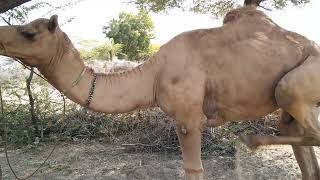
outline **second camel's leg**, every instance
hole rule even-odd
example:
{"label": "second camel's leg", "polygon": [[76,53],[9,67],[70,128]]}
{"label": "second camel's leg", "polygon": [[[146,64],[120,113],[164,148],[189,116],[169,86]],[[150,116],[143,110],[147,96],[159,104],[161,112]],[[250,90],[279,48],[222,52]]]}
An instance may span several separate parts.
{"label": "second camel's leg", "polygon": [[[296,159],[300,168],[302,174],[303,180],[319,180],[320,178],[320,171],[317,159],[314,150],[312,146],[292,146],[293,151]],[[287,112],[283,112],[279,129],[283,135],[298,136],[302,136],[304,135],[304,131],[302,127],[295,121],[293,117],[288,114]]]}

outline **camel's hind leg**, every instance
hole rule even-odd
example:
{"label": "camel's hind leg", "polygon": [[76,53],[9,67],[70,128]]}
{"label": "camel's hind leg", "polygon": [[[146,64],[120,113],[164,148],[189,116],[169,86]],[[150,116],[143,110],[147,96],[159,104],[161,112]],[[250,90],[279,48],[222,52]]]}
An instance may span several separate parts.
{"label": "camel's hind leg", "polygon": [[314,150],[312,146],[302,146],[305,144],[310,144],[310,142],[315,144],[320,143],[316,139],[312,138],[304,138],[304,129],[299,125],[295,119],[286,112],[284,112],[281,119],[280,128],[279,128],[283,136],[278,137],[270,136],[255,136],[257,135],[249,136],[241,136],[242,141],[250,148],[253,149],[261,145],[280,144],[291,144],[295,156],[301,170],[302,175],[304,180],[316,180],[320,179],[320,175],[318,163],[317,159],[315,155]]}
{"label": "camel's hind leg", "polygon": [[297,121],[304,131],[304,136],[295,137],[285,136],[281,137],[259,136],[243,136],[242,139],[249,147],[254,148],[260,145],[275,144],[287,144],[305,146],[309,145],[314,146],[320,146],[320,108],[319,109],[320,101],[320,57],[310,56],[304,63],[286,74],[279,82],[275,90],[275,97],[278,104],[282,109],[290,114]]}
{"label": "camel's hind leg", "polygon": [[320,57],[310,56],[305,62],[296,68],[286,74],[279,82],[275,90],[275,94],[276,100],[279,106],[291,115],[301,125],[304,130],[304,136],[312,137],[319,141],[320,139],[320,124],[319,120],[320,110],[319,106],[320,98]]}
{"label": "camel's hind leg", "polygon": [[[310,56],[304,63],[288,73],[280,80],[275,90],[275,95],[278,105],[292,116],[295,120],[287,123],[287,134],[293,136],[300,136],[311,137],[320,142],[320,124],[319,119],[320,112],[319,108],[320,96],[320,57]],[[320,179],[318,163],[313,150],[313,147],[297,146],[292,146],[295,155],[303,175],[303,179],[313,180],[314,179]],[[287,118],[283,118],[284,121]]]}
{"label": "camel's hind leg", "polygon": [[[303,180],[319,180],[320,178],[320,172],[317,159],[313,148],[312,146],[292,146],[293,151],[299,166],[302,174]],[[287,112],[283,112],[281,119],[280,127],[279,128],[282,134],[282,135],[297,136],[302,136],[304,135],[304,131],[298,123]]]}

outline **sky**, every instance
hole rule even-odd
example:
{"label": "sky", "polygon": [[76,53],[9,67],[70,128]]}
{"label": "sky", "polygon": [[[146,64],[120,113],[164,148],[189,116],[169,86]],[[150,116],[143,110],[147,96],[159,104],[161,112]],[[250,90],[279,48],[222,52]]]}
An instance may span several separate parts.
{"label": "sky", "polygon": [[[61,27],[68,35],[75,44],[84,39],[89,39],[101,41],[106,41],[107,39],[102,32],[102,27],[108,23],[112,19],[118,17],[119,13],[123,11],[136,13],[139,11],[133,6],[122,2],[129,0],[83,0],[83,1],[72,7],[64,11],[60,11],[52,12],[52,14],[56,14],[59,16],[60,24],[65,24]],[[152,40],[152,43],[160,45],[165,43],[175,36],[185,31],[202,28],[208,28],[221,26],[223,20],[219,19],[214,19],[209,15],[198,14],[189,12],[182,12],[179,10],[174,10],[167,13],[162,13],[158,14],[152,13],[150,14],[155,26],[155,39]],[[301,34],[320,44],[320,0],[310,0],[312,2],[301,8],[297,7],[288,7],[284,10],[265,11],[275,22],[284,28]],[[46,14],[47,10],[43,9],[43,11],[37,11],[29,16],[30,20],[42,17],[49,18],[49,15]],[[57,5],[65,3],[67,0],[46,0],[46,1]],[[64,23],[69,17],[74,17],[74,20],[69,23]],[[0,57],[0,65],[4,65],[3,57]],[[31,3],[32,3],[43,0],[32,0]]]}
{"label": "sky", "polygon": [[[91,39],[101,41],[106,39],[102,31],[102,27],[108,23],[112,19],[118,17],[119,13],[123,11],[137,13],[138,11],[133,5],[129,5],[123,2],[129,0],[84,0],[76,5],[71,7],[64,11],[52,12],[59,16],[60,22],[63,25],[67,18],[74,17],[73,21],[67,23],[61,27],[71,38],[75,42],[76,42],[82,39]],[[160,45],[165,43],[175,36],[185,31],[202,28],[208,28],[220,26],[222,23],[222,19],[214,19],[209,15],[199,14],[188,12],[183,12],[179,10],[173,10],[168,13],[162,13],[158,14],[152,13],[150,14],[155,26],[155,38],[151,42]],[[286,29],[299,33],[319,43],[320,43],[320,27],[319,23],[320,13],[320,0],[311,0],[311,3],[302,8],[296,7],[288,7],[284,10],[265,11],[275,22]],[[30,15],[30,19],[35,19],[45,14],[40,11]],[[46,0],[53,4],[61,4],[65,3],[65,0]],[[39,0],[33,0],[32,2],[41,1]],[[44,17],[49,18],[49,14]]]}

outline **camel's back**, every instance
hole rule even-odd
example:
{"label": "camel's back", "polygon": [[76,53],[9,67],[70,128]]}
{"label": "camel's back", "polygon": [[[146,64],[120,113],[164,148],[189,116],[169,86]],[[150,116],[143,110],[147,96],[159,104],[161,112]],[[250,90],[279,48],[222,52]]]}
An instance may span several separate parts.
{"label": "camel's back", "polygon": [[262,12],[250,7],[246,7],[232,11],[225,16],[224,25],[220,28],[205,30],[199,35],[196,49],[199,55],[203,71],[207,72],[207,80],[204,107],[205,112],[209,116],[219,112],[226,120],[258,117],[275,110],[276,106],[274,95],[274,89],[281,77],[304,61],[307,56],[313,53],[319,53],[315,50],[311,41],[304,37],[295,33],[284,30],[276,24]]}

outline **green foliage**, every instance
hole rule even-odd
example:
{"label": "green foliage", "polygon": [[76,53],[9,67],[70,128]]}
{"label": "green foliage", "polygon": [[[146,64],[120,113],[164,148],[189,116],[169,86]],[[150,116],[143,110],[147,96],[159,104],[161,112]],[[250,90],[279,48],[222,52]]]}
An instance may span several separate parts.
{"label": "green foliage", "polygon": [[292,4],[296,6],[300,6],[305,4],[310,3],[311,0],[277,0],[275,1],[274,1],[272,5],[277,9],[282,9],[286,7],[287,5]]}
{"label": "green foliage", "polygon": [[160,50],[160,45],[155,44],[151,44],[149,47],[148,52],[148,56],[151,56]]}
{"label": "green foliage", "polygon": [[[53,12],[57,13],[59,11],[64,11],[69,7],[73,6],[80,2],[85,0],[68,0],[70,1],[57,5],[59,6],[55,6],[45,1],[36,1],[32,4],[27,5],[29,6],[23,5],[21,5],[0,14],[0,21],[5,22],[5,23],[10,25],[17,24],[23,24],[27,22],[28,20],[28,15],[32,12],[38,12],[37,15],[41,17],[42,16],[47,16],[53,13]],[[63,25],[67,23],[72,21],[75,17],[69,17],[64,23],[60,24]],[[41,12],[41,15],[39,15],[39,12]]]}
{"label": "green foliage", "polygon": [[[3,92],[4,104],[4,116],[3,118],[5,121],[0,122],[0,124],[5,123],[7,124],[7,131],[8,141],[12,143],[17,145],[21,145],[28,144],[34,142],[36,136],[35,131],[35,127],[31,120],[30,106],[28,103],[29,100],[24,81],[22,79],[11,81],[9,81],[3,84],[1,84]],[[38,123],[41,124],[41,131],[45,130],[44,126],[47,126],[47,124],[51,124],[51,120],[56,121],[62,109],[62,102],[57,102],[48,96],[53,95],[57,96],[57,93],[53,93],[52,89],[46,85],[46,86],[43,85],[43,81],[36,77],[34,80],[31,88],[34,90],[35,107],[35,111],[40,120]],[[2,131],[3,126],[0,126],[0,136]]]}
{"label": "green foliage", "polygon": [[28,18],[28,14],[33,11],[42,8],[47,7],[51,7],[53,6],[49,3],[45,2],[38,2],[34,4],[29,6],[23,6],[23,5],[7,11],[6,12],[1,14],[0,17],[2,21],[10,25],[13,24],[22,24],[27,22]]}
{"label": "green foliage", "polygon": [[[123,45],[114,43],[112,40],[111,42],[107,42],[97,46],[90,50],[80,49],[80,55],[82,59],[86,60],[90,59],[107,60],[112,60],[116,55],[116,54],[120,52]],[[90,47],[95,46],[96,43],[97,45],[97,42],[88,40],[84,40],[81,44],[86,47]]]}
{"label": "green foliage", "polygon": [[154,12],[156,13],[168,10],[174,8],[183,8],[184,10],[184,0],[134,0],[128,2],[133,3],[140,9],[141,9]]}
{"label": "green foliage", "polygon": [[[108,115],[90,111],[86,113],[80,108],[80,106],[70,101],[66,101],[66,111],[64,123],[59,124],[55,124],[62,116],[63,105],[62,98],[59,97],[59,92],[43,81],[42,79],[35,77],[31,88],[34,89],[35,107],[39,120],[41,135],[39,138],[40,142],[54,142],[53,140],[62,132],[62,140],[73,141],[76,139],[103,138],[109,141],[116,141],[119,136],[126,134],[146,122],[138,120],[135,112],[122,114]],[[25,85],[22,79],[11,82],[7,82],[2,85],[4,100],[4,116],[0,115],[0,136],[3,137],[4,129],[4,123],[6,123],[6,132],[8,143],[12,144],[16,147],[21,147],[27,145],[34,144],[36,136],[33,125],[30,122],[31,114],[30,116],[27,94],[25,90]],[[2,142],[0,138],[0,147]]]}
{"label": "green foliage", "polygon": [[190,10],[199,13],[210,13],[214,15],[216,17],[220,17],[225,15],[226,13],[227,12],[232,9],[240,6],[239,1],[235,0],[195,0],[193,5],[194,6],[190,8]]}
{"label": "green foliage", "polygon": [[120,52],[117,53],[117,56],[122,59],[137,60],[145,57],[148,53],[149,46],[150,44],[150,40],[154,38],[154,26],[150,16],[144,11],[140,11],[137,15],[130,13],[123,12],[119,14],[119,18],[111,20],[108,25],[103,28],[103,32],[105,33],[106,37],[113,39],[116,44],[122,44],[123,46]]}
{"label": "green foliage", "polygon": [[[128,1],[140,9],[156,13],[161,12],[165,12],[174,8],[178,8],[184,10],[188,10],[199,13],[209,13],[216,17],[220,17],[222,16],[231,9],[239,6],[243,5],[244,1],[234,0],[193,0],[192,2],[188,1],[178,0],[132,0]],[[260,1],[264,1],[260,5],[266,8],[271,9],[284,9],[287,5],[292,4],[298,6],[304,5],[310,2],[310,0],[275,0],[271,1],[263,0],[257,0]]]}

